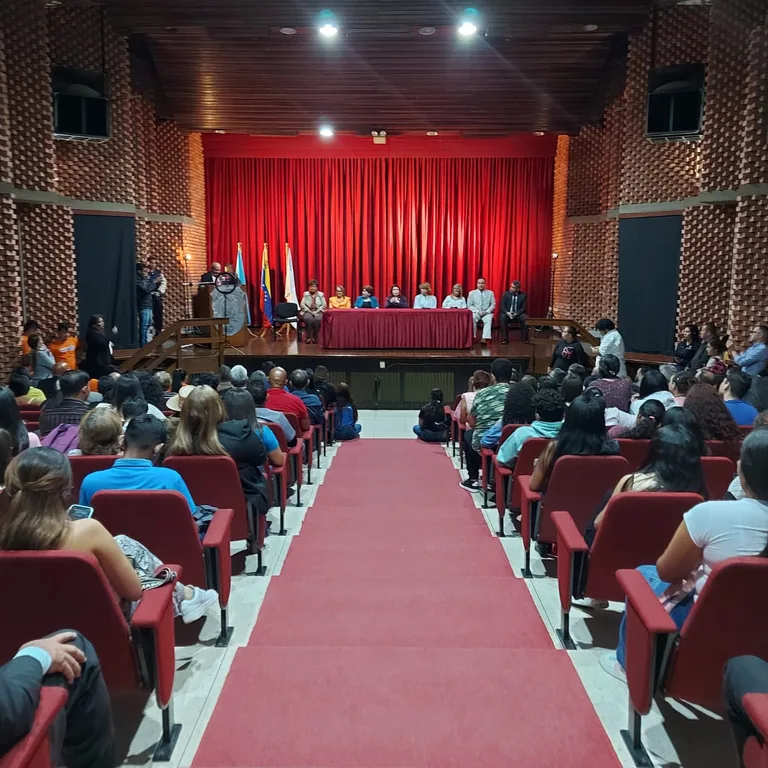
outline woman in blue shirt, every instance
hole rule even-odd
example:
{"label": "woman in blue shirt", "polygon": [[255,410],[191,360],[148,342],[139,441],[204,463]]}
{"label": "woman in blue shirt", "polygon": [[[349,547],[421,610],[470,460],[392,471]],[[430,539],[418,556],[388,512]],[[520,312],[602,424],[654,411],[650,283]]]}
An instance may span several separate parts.
{"label": "woman in blue shirt", "polygon": [[361,294],[355,301],[354,308],[377,309],[379,308],[379,303],[377,298],[373,294],[373,287],[369,285],[365,285],[362,289]]}
{"label": "woman in blue shirt", "polygon": [[337,398],[334,416],[334,439],[342,441],[357,439],[361,431],[361,425],[357,423],[358,413],[349,386],[342,382],[337,389]]}
{"label": "woman in blue shirt", "polygon": [[437,300],[435,296],[431,294],[431,286],[427,281],[419,285],[419,289],[420,293],[415,298],[413,306],[414,309],[418,309],[422,308],[427,309],[433,309],[437,308]]}

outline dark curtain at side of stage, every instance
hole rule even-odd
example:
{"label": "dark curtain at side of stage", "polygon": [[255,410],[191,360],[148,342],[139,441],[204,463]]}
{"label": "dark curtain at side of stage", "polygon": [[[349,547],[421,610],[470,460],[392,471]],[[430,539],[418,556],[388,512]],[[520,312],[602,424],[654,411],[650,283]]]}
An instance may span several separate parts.
{"label": "dark curtain at side of stage", "polygon": [[238,241],[242,243],[251,304],[258,306],[262,249],[265,241],[269,248],[273,296],[282,300],[286,242],[291,248],[299,295],[309,279],[316,278],[327,297],[341,283],[354,300],[363,284],[370,283],[381,300],[395,283],[412,299],[420,282],[429,280],[440,303],[455,282],[462,283],[466,295],[482,275],[498,298],[513,279],[520,279],[529,297],[529,315],[544,316],[549,304],[551,256],[553,158],[370,159],[298,159],[210,158],[206,161],[209,261],[234,262]]}
{"label": "dark curtain at side of stage", "polygon": [[91,314],[104,314],[108,334],[114,324],[119,328],[115,346],[137,346],[138,342],[135,277],[136,252],[135,243],[135,222],[134,217],[76,214],[74,218],[74,239],[76,259],[80,331],[83,339]]}

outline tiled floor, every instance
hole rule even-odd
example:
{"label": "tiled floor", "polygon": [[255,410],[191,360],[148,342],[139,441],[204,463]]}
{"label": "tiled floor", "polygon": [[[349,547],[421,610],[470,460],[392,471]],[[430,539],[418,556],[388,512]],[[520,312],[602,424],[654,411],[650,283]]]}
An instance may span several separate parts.
{"label": "tiled floor", "polygon": [[[287,537],[269,537],[266,552],[267,576],[251,576],[255,558],[248,557],[244,569],[234,575],[230,603],[230,621],[235,630],[228,649],[213,647],[219,627],[218,615],[207,616],[201,628],[189,627],[177,639],[174,697],[175,719],[183,728],[169,768],[190,766],[238,647],[244,646],[257,619],[271,576],[279,574],[293,536],[299,534],[304,516],[337,451],[345,448],[330,449],[319,471],[313,470],[313,486],[304,486],[301,508],[289,506],[286,519]],[[665,700],[643,722],[643,737],[655,766],[670,768],[721,768],[734,764],[728,729],[723,721],[697,707]],[[571,631],[579,649],[568,653],[624,766],[634,766],[619,733],[627,725],[627,686],[604,673],[599,664],[599,655],[614,647],[622,605],[614,604],[606,612],[575,608],[571,614]],[[160,734],[160,714],[152,698],[144,707],[141,700],[117,700],[115,715],[125,765],[151,765],[152,749]],[[525,582],[556,645],[560,646],[554,631],[560,621],[560,607],[556,581],[545,573],[554,574],[553,563],[545,563],[533,552],[533,578]],[[411,438],[415,414],[403,411],[359,411],[363,438]],[[524,561],[521,538],[509,535],[499,540],[518,578]],[[478,515],[485,515],[492,536],[497,522],[495,509],[480,510],[482,498],[477,494]],[[519,692],[520,703],[524,702],[524,692]]]}

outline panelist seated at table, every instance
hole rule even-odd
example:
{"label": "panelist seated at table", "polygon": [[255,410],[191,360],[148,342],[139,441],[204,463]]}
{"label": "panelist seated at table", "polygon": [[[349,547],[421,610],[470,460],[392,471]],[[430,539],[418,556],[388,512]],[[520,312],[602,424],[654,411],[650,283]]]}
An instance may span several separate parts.
{"label": "panelist seated at table", "polygon": [[378,300],[373,294],[373,286],[367,285],[362,287],[361,295],[355,300],[354,308],[373,309],[379,309],[379,304]]}
{"label": "panelist seated at table", "polygon": [[408,301],[406,297],[402,295],[400,287],[396,285],[393,285],[390,290],[390,294],[387,298],[385,304],[385,309],[393,309],[408,308]]}
{"label": "panelist seated at table", "polygon": [[323,314],[327,308],[327,303],[323,293],[318,290],[318,281],[313,279],[308,282],[308,289],[303,295],[301,300],[299,314],[305,325],[307,333],[307,344],[316,343],[320,329]]}
{"label": "panelist seated at table", "polygon": [[351,298],[346,295],[345,288],[341,285],[337,285],[335,289],[335,295],[330,298],[328,304],[330,309],[351,309]]}
{"label": "panelist seated at table", "polygon": [[461,284],[455,284],[450,295],[446,296],[442,304],[442,308],[447,309],[457,308],[462,309],[467,309],[467,302],[463,295],[463,288]]}
{"label": "panelist seated at table", "polygon": [[482,324],[482,338],[483,344],[487,344],[491,340],[493,317],[496,303],[494,293],[486,288],[486,280],[480,277],[477,282],[477,288],[471,291],[468,297],[467,304],[468,308],[472,310],[475,327],[475,336],[478,324]]}
{"label": "panelist seated at table", "polygon": [[413,306],[414,309],[433,309],[437,308],[437,299],[431,292],[431,286],[427,281],[419,285],[419,293],[415,298]]}

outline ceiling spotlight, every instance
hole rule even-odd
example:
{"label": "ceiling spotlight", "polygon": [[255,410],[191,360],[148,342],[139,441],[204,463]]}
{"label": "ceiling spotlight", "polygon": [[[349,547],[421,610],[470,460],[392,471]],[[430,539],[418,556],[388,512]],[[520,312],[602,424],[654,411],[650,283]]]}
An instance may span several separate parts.
{"label": "ceiling spotlight", "polygon": [[279,30],[281,34],[286,35],[293,35],[297,34],[297,30],[295,28],[289,27],[281,27]]}
{"label": "ceiling spotlight", "polygon": [[214,132],[217,134],[225,134],[226,132],[225,130],[217,129]]}
{"label": "ceiling spotlight", "polygon": [[586,24],[583,29],[587,32],[593,32],[598,30],[598,25],[596,24]]}
{"label": "ceiling spotlight", "polygon": [[533,132],[535,136],[544,136],[546,132],[542,131],[535,131]]}
{"label": "ceiling spotlight", "polygon": [[437,28],[430,26],[423,26],[418,29],[418,34],[425,36],[429,36],[435,34]]}
{"label": "ceiling spotlight", "polygon": [[334,131],[332,127],[328,125],[325,125],[320,127],[319,131],[319,135],[324,138],[330,138],[334,136]]}
{"label": "ceiling spotlight", "polygon": [[433,137],[438,135],[438,132],[433,130],[429,131],[427,131],[426,134],[428,136]]}
{"label": "ceiling spotlight", "polygon": [[465,37],[473,36],[478,30],[479,15],[476,9],[472,8],[467,8],[462,15],[460,19],[460,23],[458,27],[458,33]]}
{"label": "ceiling spotlight", "polygon": [[320,13],[318,20],[318,25],[319,33],[323,36],[329,38],[335,37],[338,32],[338,26],[335,18],[332,12],[328,10],[325,10]]}
{"label": "ceiling spotlight", "polygon": [[330,23],[326,23],[319,28],[320,34],[326,37],[333,37],[338,33],[338,28],[334,25]]}

